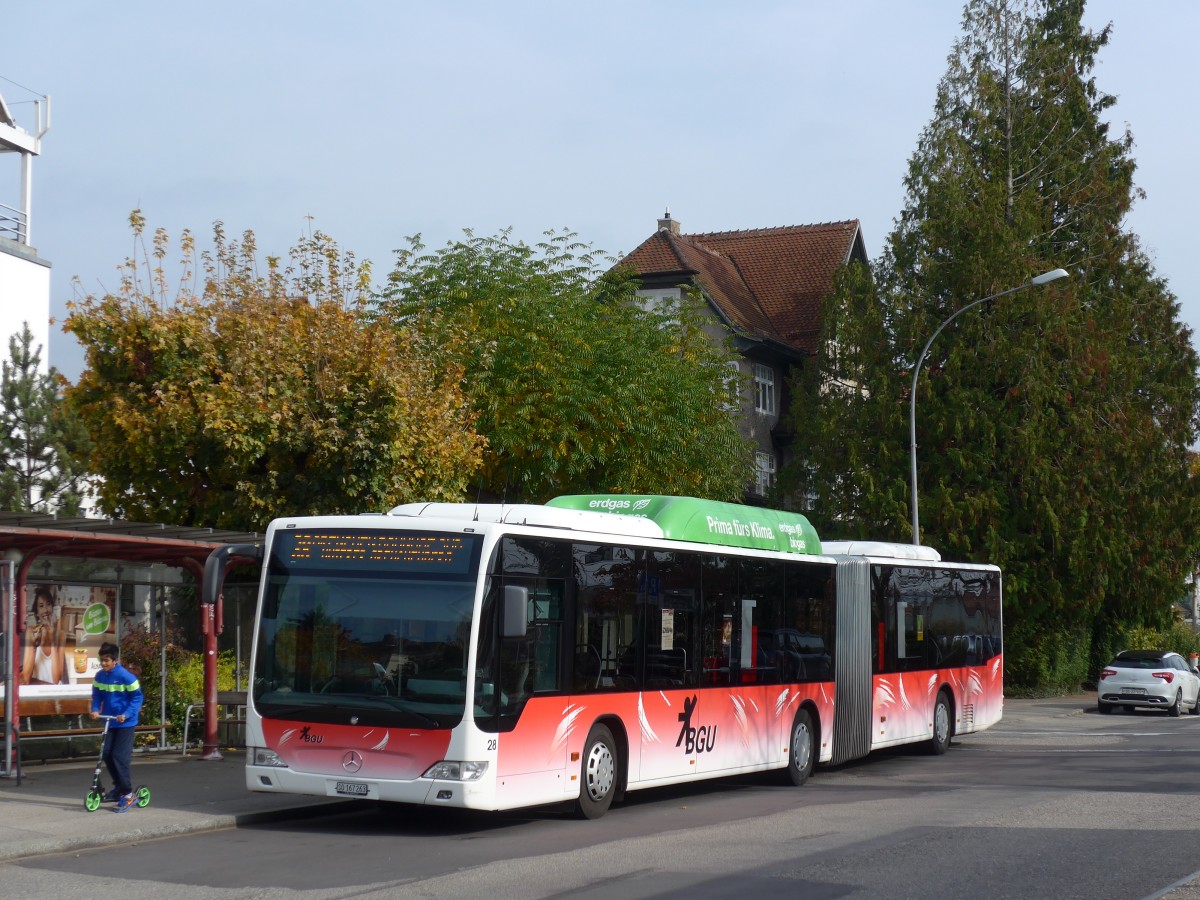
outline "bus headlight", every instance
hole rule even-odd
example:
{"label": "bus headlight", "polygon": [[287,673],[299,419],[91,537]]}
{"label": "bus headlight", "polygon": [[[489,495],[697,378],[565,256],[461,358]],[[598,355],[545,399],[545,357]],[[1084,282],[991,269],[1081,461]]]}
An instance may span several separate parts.
{"label": "bus headlight", "polygon": [[444,760],[435,764],[424,773],[423,777],[433,779],[459,781],[475,781],[481,778],[488,768],[488,761],[456,761]]}
{"label": "bus headlight", "polygon": [[254,747],[249,749],[251,750],[251,764],[256,766],[275,767],[287,767],[286,762],[273,750],[261,747]]}

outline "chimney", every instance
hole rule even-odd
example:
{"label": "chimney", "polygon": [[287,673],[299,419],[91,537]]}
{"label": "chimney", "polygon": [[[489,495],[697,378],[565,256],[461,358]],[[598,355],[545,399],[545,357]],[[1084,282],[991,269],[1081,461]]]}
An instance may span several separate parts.
{"label": "chimney", "polygon": [[665,209],[663,218],[658,220],[658,230],[662,231],[665,230],[676,235],[680,235],[680,225],[677,221],[672,219],[669,209]]}

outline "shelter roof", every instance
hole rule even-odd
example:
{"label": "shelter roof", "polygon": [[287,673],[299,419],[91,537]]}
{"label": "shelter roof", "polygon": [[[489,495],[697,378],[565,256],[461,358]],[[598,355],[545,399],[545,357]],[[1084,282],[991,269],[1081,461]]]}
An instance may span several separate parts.
{"label": "shelter roof", "polygon": [[254,543],[262,540],[262,535],[238,531],[132,522],[101,518],[68,517],[52,514],[0,511],[0,550],[16,549],[24,555],[36,550],[41,555],[49,555],[154,562],[176,565],[186,559],[203,562],[211,550],[225,543]]}

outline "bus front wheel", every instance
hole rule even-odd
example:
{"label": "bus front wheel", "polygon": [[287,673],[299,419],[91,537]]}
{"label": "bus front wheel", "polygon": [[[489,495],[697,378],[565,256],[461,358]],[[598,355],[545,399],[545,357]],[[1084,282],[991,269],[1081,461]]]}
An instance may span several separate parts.
{"label": "bus front wheel", "polygon": [[798,711],[794,721],[789,744],[789,755],[787,774],[790,783],[798,787],[803,785],[811,774],[815,763],[815,735],[811,717],[808,711],[803,709]]}
{"label": "bus front wheel", "polygon": [[611,732],[605,725],[596,724],[590,731],[586,742],[581,767],[581,781],[579,797],[576,804],[576,811],[581,818],[594,819],[603,816],[610,807],[617,789],[619,770],[618,750]]}

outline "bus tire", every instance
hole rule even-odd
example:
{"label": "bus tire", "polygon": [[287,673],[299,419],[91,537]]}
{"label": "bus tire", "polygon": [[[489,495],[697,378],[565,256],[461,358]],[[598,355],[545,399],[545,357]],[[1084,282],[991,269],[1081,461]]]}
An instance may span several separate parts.
{"label": "bus tire", "polygon": [[929,742],[929,752],[934,755],[943,755],[949,746],[952,733],[952,719],[949,699],[945,691],[939,691],[933,711],[933,734]]}
{"label": "bus tire", "polygon": [[797,787],[802,786],[813,772],[816,756],[816,744],[815,733],[811,717],[807,710],[801,709],[797,713],[793,723],[789,744],[789,757],[786,769],[789,783]]}
{"label": "bus tire", "polygon": [[619,759],[616,743],[610,730],[602,724],[595,724],[590,731],[586,741],[581,765],[580,790],[575,812],[582,818],[595,819],[604,815],[611,805],[619,785]]}

